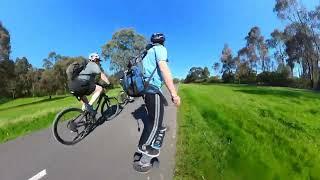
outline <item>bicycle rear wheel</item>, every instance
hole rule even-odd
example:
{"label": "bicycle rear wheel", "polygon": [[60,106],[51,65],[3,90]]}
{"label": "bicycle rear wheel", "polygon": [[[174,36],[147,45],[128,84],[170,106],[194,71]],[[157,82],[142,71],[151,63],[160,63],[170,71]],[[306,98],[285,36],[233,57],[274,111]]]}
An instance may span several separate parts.
{"label": "bicycle rear wheel", "polygon": [[68,108],[58,113],[54,120],[52,129],[55,139],[59,142],[65,145],[73,145],[79,142],[80,141],[88,134],[87,127],[86,115],[81,109],[77,108]]}
{"label": "bicycle rear wheel", "polygon": [[103,102],[101,108],[101,113],[103,117],[107,120],[110,120],[117,116],[119,111],[119,103],[117,99],[118,98],[112,97],[106,97]]}
{"label": "bicycle rear wheel", "polygon": [[120,91],[117,98],[119,102],[119,105],[124,106],[128,101],[128,96],[124,91]]}

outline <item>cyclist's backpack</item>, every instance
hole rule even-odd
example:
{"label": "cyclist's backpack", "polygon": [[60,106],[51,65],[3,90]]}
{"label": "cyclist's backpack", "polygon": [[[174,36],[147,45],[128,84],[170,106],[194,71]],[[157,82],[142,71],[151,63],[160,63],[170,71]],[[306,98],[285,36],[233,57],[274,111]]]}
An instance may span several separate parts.
{"label": "cyclist's backpack", "polygon": [[[150,76],[151,77],[146,78],[144,75],[144,71],[142,62],[147,53],[148,49],[150,49],[154,46],[149,45],[145,51],[135,58],[130,61],[128,65],[128,69],[124,74],[121,84],[125,92],[130,96],[135,97],[139,97],[145,94],[147,89],[148,89],[150,80],[151,80],[157,69],[157,65],[155,68]],[[156,57],[156,53],[155,51],[155,55]]]}
{"label": "cyclist's backpack", "polygon": [[87,64],[87,61],[80,61],[82,62],[76,61],[69,65],[66,71],[67,76],[69,81],[71,81],[75,79],[77,77],[78,77],[81,71],[84,70]]}

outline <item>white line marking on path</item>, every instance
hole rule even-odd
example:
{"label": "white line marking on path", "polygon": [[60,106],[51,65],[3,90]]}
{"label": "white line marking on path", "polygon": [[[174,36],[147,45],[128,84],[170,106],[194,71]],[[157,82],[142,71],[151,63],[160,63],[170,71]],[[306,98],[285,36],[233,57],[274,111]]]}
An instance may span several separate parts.
{"label": "white line marking on path", "polygon": [[44,170],[43,170],[34,176],[28,179],[29,180],[38,180],[45,176],[47,173],[45,168]]}

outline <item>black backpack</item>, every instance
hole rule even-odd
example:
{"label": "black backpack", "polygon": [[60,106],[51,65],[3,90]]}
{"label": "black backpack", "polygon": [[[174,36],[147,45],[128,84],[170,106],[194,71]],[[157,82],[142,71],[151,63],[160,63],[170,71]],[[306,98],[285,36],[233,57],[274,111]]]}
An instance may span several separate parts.
{"label": "black backpack", "polygon": [[69,65],[66,71],[67,76],[69,81],[71,81],[78,77],[81,71],[84,70],[88,62],[86,61],[80,61],[82,62],[76,61]]}

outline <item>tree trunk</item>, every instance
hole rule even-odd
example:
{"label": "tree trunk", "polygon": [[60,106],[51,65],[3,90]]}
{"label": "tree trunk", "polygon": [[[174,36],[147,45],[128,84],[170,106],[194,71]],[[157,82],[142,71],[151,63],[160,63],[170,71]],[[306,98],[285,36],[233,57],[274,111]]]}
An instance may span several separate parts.
{"label": "tree trunk", "polygon": [[311,87],[315,90],[318,89],[319,77],[319,70],[318,63],[317,61],[313,61],[313,73],[312,71],[313,77],[312,75],[313,79],[313,83],[312,86],[314,87]]}

